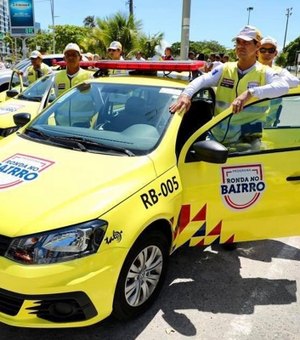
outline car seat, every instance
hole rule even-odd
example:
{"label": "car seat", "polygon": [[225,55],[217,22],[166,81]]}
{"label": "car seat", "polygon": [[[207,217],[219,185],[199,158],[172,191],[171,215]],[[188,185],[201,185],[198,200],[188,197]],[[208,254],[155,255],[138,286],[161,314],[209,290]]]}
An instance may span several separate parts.
{"label": "car seat", "polygon": [[120,132],[135,124],[147,124],[145,115],[146,111],[146,104],[144,99],[139,97],[133,96],[126,101],[124,111],[119,114],[109,123],[105,125],[104,129],[107,130],[117,131]]}

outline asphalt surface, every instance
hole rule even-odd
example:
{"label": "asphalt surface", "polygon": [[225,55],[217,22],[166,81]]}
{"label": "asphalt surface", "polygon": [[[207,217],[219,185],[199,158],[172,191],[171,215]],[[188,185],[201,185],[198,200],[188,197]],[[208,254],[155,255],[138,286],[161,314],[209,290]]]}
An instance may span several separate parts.
{"label": "asphalt surface", "polygon": [[85,328],[61,329],[26,329],[10,327],[0,323],[0,339],[37,340],[83,340],[110,339],[117,340],[142,339],[153,340],[177,339],[260,340],[266,339],[295,340],[300,340],[300,299],[298,286],[300,285],[300,237],[271,240],[257,242],[241,243],[235,251],[229,251],[218,247],[203,249],[192,248],[179,250],[171,257],[167,279],[161,294],[156,302],[147,312],[136,319],[126,323],[118,322],[109,318],[101,323]]}

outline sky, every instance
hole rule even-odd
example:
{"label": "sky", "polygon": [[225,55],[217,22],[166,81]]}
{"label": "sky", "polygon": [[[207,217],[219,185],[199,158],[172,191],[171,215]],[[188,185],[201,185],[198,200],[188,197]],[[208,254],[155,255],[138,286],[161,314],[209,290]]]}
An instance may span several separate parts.
{"label": "sky", "polygon": [[[263,36],[272,36],[278,41],[279,49],[283,46],[286,33],[286,45],[300,36],[300,0],[228,0],[224,1],[216,0],[212,1],[206,0],[191,0],[189,37],[191,41],[207,41],[214,40],[227,48],[233,48],[232,38],[247,24],[255,26],[261,31]],[[133,0],[135,17],[142,22],[142,31],[147,35],[153,35],[159,33],[164,33],[164,43],[168,45],[181,40],[183,0]],[[53,0],[54,4],[54,22],[58,25],[68,24],[82,26],[84,18],[88,16],[104,19],[113,16],[117,11],[128,15],[128,0],[88,0],[84,1],[76,0]],[[42,29],[47,30],[52,23],[51,0],[34,0],[35,21],[40,23]],[[253,10],[247,10],[251,6]]]}

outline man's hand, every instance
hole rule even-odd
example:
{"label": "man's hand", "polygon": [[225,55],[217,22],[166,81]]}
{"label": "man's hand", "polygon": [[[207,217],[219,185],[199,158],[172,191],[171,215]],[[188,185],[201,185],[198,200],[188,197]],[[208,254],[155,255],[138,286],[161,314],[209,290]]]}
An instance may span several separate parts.
{"label": "man's hand", "polygon": [[173,104],[169,107],[169,111],[173,113],[174,113],[177,111],[184,113],[189,110],[189,109],[191,105],[191,98],[188,96],[184,94],[181,94],[177,100],[177,102]]}
{"label": "man's hand", "polygon": [[232,104],[233,113],[238,113],[242,111],[244,107],[244,106],[251,97],[252,96],[248,89],[246,90],[233,101]]}

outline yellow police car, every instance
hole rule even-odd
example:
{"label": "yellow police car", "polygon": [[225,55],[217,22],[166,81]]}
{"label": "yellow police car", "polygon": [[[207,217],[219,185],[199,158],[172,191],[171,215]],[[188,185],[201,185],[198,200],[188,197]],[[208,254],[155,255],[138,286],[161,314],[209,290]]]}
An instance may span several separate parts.
{"label": "yellow police car", "polygon": [[0,95],[0,139],[1,139],[16,131],[18,128],[15,124],[13,118],[14,114],[23,112],[30,113],[32,119],[36,116],[52,101],[56,98],[57,94],[55,83],[55,74],[49,74],[39,79],[28,87],[27,88],[23,86],[22,76],[13,71],[10,83],[10,87],[8,91],[2,92]]}
{"label": "yellow police car", "polygon": [[[169,255],[180,247],[202,247],[213,244],[225,244],[300,234],[299,216],[300,178],[299,160],[300,152],[300,87],[274,102],[267,100],[251,103],[239,115],[233,115],[229,109],[212,118],[215,94],[209,89],[202,90],[194,96],[190,111],[185,114],[168,112],[170,104],[176,100],[186,85],[177,72],[173,78],[171,70],[193,72],[200,66],[196,63],[164,62],[99,62],[99,68],[138,70],[127,76],[112,76],[89,80],[71,89],[49,106],[35,119],[15,133],[0,141],[0,321],[10,325],[26,327],[78,327],[93,324],[111,315],[123,320],[138,315],[148,307],[158,295],[166,273]],[[256,105],[266,108],[265,118],[272,112],[277,112],[267,125],[266,119],[259,121],[263,128],[260,144],[238,143],[232,138],[231,132],[252,121],[251,114]],[[31,118],[24,114],[16,114],[15,119],[20,126]],[[164,77],[146,75],[157,71],[163,71]]]}

